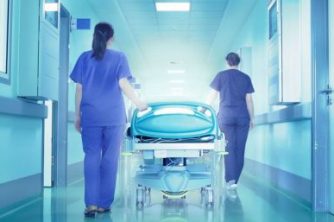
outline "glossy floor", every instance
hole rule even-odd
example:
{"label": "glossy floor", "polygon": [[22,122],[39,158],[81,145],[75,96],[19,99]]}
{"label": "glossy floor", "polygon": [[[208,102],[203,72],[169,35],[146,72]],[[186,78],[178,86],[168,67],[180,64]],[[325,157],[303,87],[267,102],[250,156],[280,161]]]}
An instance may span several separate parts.
{"label": "glossy floor", "polygon": [[117,194],[116,199],[113,205],[111,214],[98,215],[95,219],[84,219],[83,214],[84,205],[83,202],[83,181],[79,180],[71,184],[66,188],[61,188],[45,189],[42,197],[34,199],[29,202],[8,211],[4,211],[0,212],[0,222],[73,222],[90,221],[113,222],[183,222],[187,221],[192,222],[202,222],[207,221],[212,222],[225,221],[238,222],[242,221],[251,222],[334,222],[334,216],[327,214],[315,214],[308,207],[283,193],[246,174],[242,175],[242,179],[239,185],[237,193],[226,192],[223,188],[221,190],[216,184],[215,197],[215,203],[213,207],[207,207],[202,204],[200,191],[189,192],[185,199],[163,199],[162,194],[158,191],[151,190],[151,198],[147,205],[140,209],[137,208],[135,202],[135,186],[133,176],[130,172],[135,172],[135,162],[122,159],[120,169],[128,169],[128,172],[124,171],[118,178]]}

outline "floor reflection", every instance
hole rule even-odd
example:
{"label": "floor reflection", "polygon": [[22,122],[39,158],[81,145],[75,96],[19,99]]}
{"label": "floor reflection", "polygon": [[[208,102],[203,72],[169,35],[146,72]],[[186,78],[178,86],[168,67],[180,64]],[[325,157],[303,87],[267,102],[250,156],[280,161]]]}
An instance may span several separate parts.
{"label": "floor reflection", "polygon": [[[100,214],[94,219],[85,219],[83,215],[84,206],[83,201],[83,181],[81,180],[74,183],[65,188],[61,188],[45,189],[42,197],[32,200],[27,204],[21,205],[17,208],[4,212],[0,210],[0,222],[20,222],[24,221],[33,222],[88,222],[92,221],[103,222],[219,222],[265,222],[269,221],[274,222],[289,221],[312,222],[330,222],[334,221],[334,217],[328,214],[315,214],[303,204],[256,179],[247,175],[243,175],[237,192],[226,191],[223,187],[222,183],[215,184],[214,206],[205,206],[203,203],[200,190],[197,190],[188,192],[185,199],[164,199],[161,191],[151,190],[151,201],[146,204],[143,208],[137,208],[135,201],[135,191],[136,185],[133,178],[136,167],[140,164],[140,159],[133,158],[131,161],[125,157],[120,161],[120,168],[123,170],[118,179],[116,200],[113,205],[111,214]],[[221,174],[216,176],[221,179]]]}

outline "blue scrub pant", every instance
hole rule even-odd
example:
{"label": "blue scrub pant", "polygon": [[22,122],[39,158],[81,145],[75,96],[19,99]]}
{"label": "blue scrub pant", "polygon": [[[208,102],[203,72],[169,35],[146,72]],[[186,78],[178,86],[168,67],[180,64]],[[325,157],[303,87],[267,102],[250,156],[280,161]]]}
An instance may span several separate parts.
{"label": "blue scrub pant", "polygon": [[109,208],[114,199],[119,154],[124,132],[124,126],[94,127],[82,127],[82,136],[83,148],[85,153],[84,164],[85,192],[85,203],[87,207],[93,205],[104,208]]}
{"label": "blue scrub pant", "polygon": [[227,141],[227,145],[226,150],[229,154],[225,156],[225,181],[228,182],[235,179],[236,184],[240,177],[244,164],[244,159],[245,147],[248,135],[250,125],[250,119],[247,117],[223,117],[220,121],[220,128],[224,135]]}

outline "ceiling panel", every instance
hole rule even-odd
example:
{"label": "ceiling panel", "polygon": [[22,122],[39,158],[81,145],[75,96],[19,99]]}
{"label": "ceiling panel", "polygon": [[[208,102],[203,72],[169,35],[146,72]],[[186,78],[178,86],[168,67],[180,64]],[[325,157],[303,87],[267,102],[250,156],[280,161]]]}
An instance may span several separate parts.
{"label": "ceiling panel", "polygon": [[118,2],[123,11],[130,12],[138,11],[145,12],[150,12],[155,11],[155,6],[154,1],[150,0],[119,0]]}
{"label": "ceiling panel", "polygon": [[213,11],[220,11],[218,12],[224,11],[224,10],[226,6],[226,2],[228,1],[202,1],[198,2],[196,1],[192,1],[191,10],[192,12]]}

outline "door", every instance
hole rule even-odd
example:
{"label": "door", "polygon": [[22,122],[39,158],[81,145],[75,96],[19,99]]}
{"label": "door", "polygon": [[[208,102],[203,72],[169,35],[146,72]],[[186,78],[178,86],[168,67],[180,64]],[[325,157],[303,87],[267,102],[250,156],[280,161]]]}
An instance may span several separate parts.
{"label": "door", "polygon": [[55,115],[57,119],[56,121],[57,125],[54,129],[56,131],[57,139],[56,138],[57,148],[54,154],[55,162],[56,166],[54,170],[55,180],[55,186],[67,186],[67,151],[68,117],[68,83],[69,61],[69,46],[70,24],[70,15],[68,11],[61,4],[60,11],[60,18],[59,22],[60,26],[59,37],[60,44],[59,45],[59,88],[58,101],[54,103],[54,108]]}
{"label": "door", "polygon": [[311,28],[312,50],[312,91],[313,95],[312,102],[312,181],[312,201],[313,209],[316,211],[328,212],[329,208],[330,178],[329,166],[332,164],[329,162],[330,150],[330,125],[328,124],[330,120],[330,114],[329,110],[331,109],[328,98],[329,73],[329,46],[328,23],[330,20],[328,14],[328,0],[311,0]]}
{"label": "door", "polygon": [[[330,135],[329,139],[330,149],[329,155],[330,153],[330,161],[329,159],[330,168],[329,172],[330,180],[330,212],[334,214],[334,135],[334,106],[333,104],[329,106],[329,111]],[[329,0],[331,1],[328,1],[329,5],[329,59],[329,77],[330,87],[333,88],[334,86],[334,63],[333,65],[334,57],[334,22],[332,18],[333,18],[334,14],[334,1]],[[332,99],[332,104],[333,102],[333,94],[331,94],[329,99]]]}

